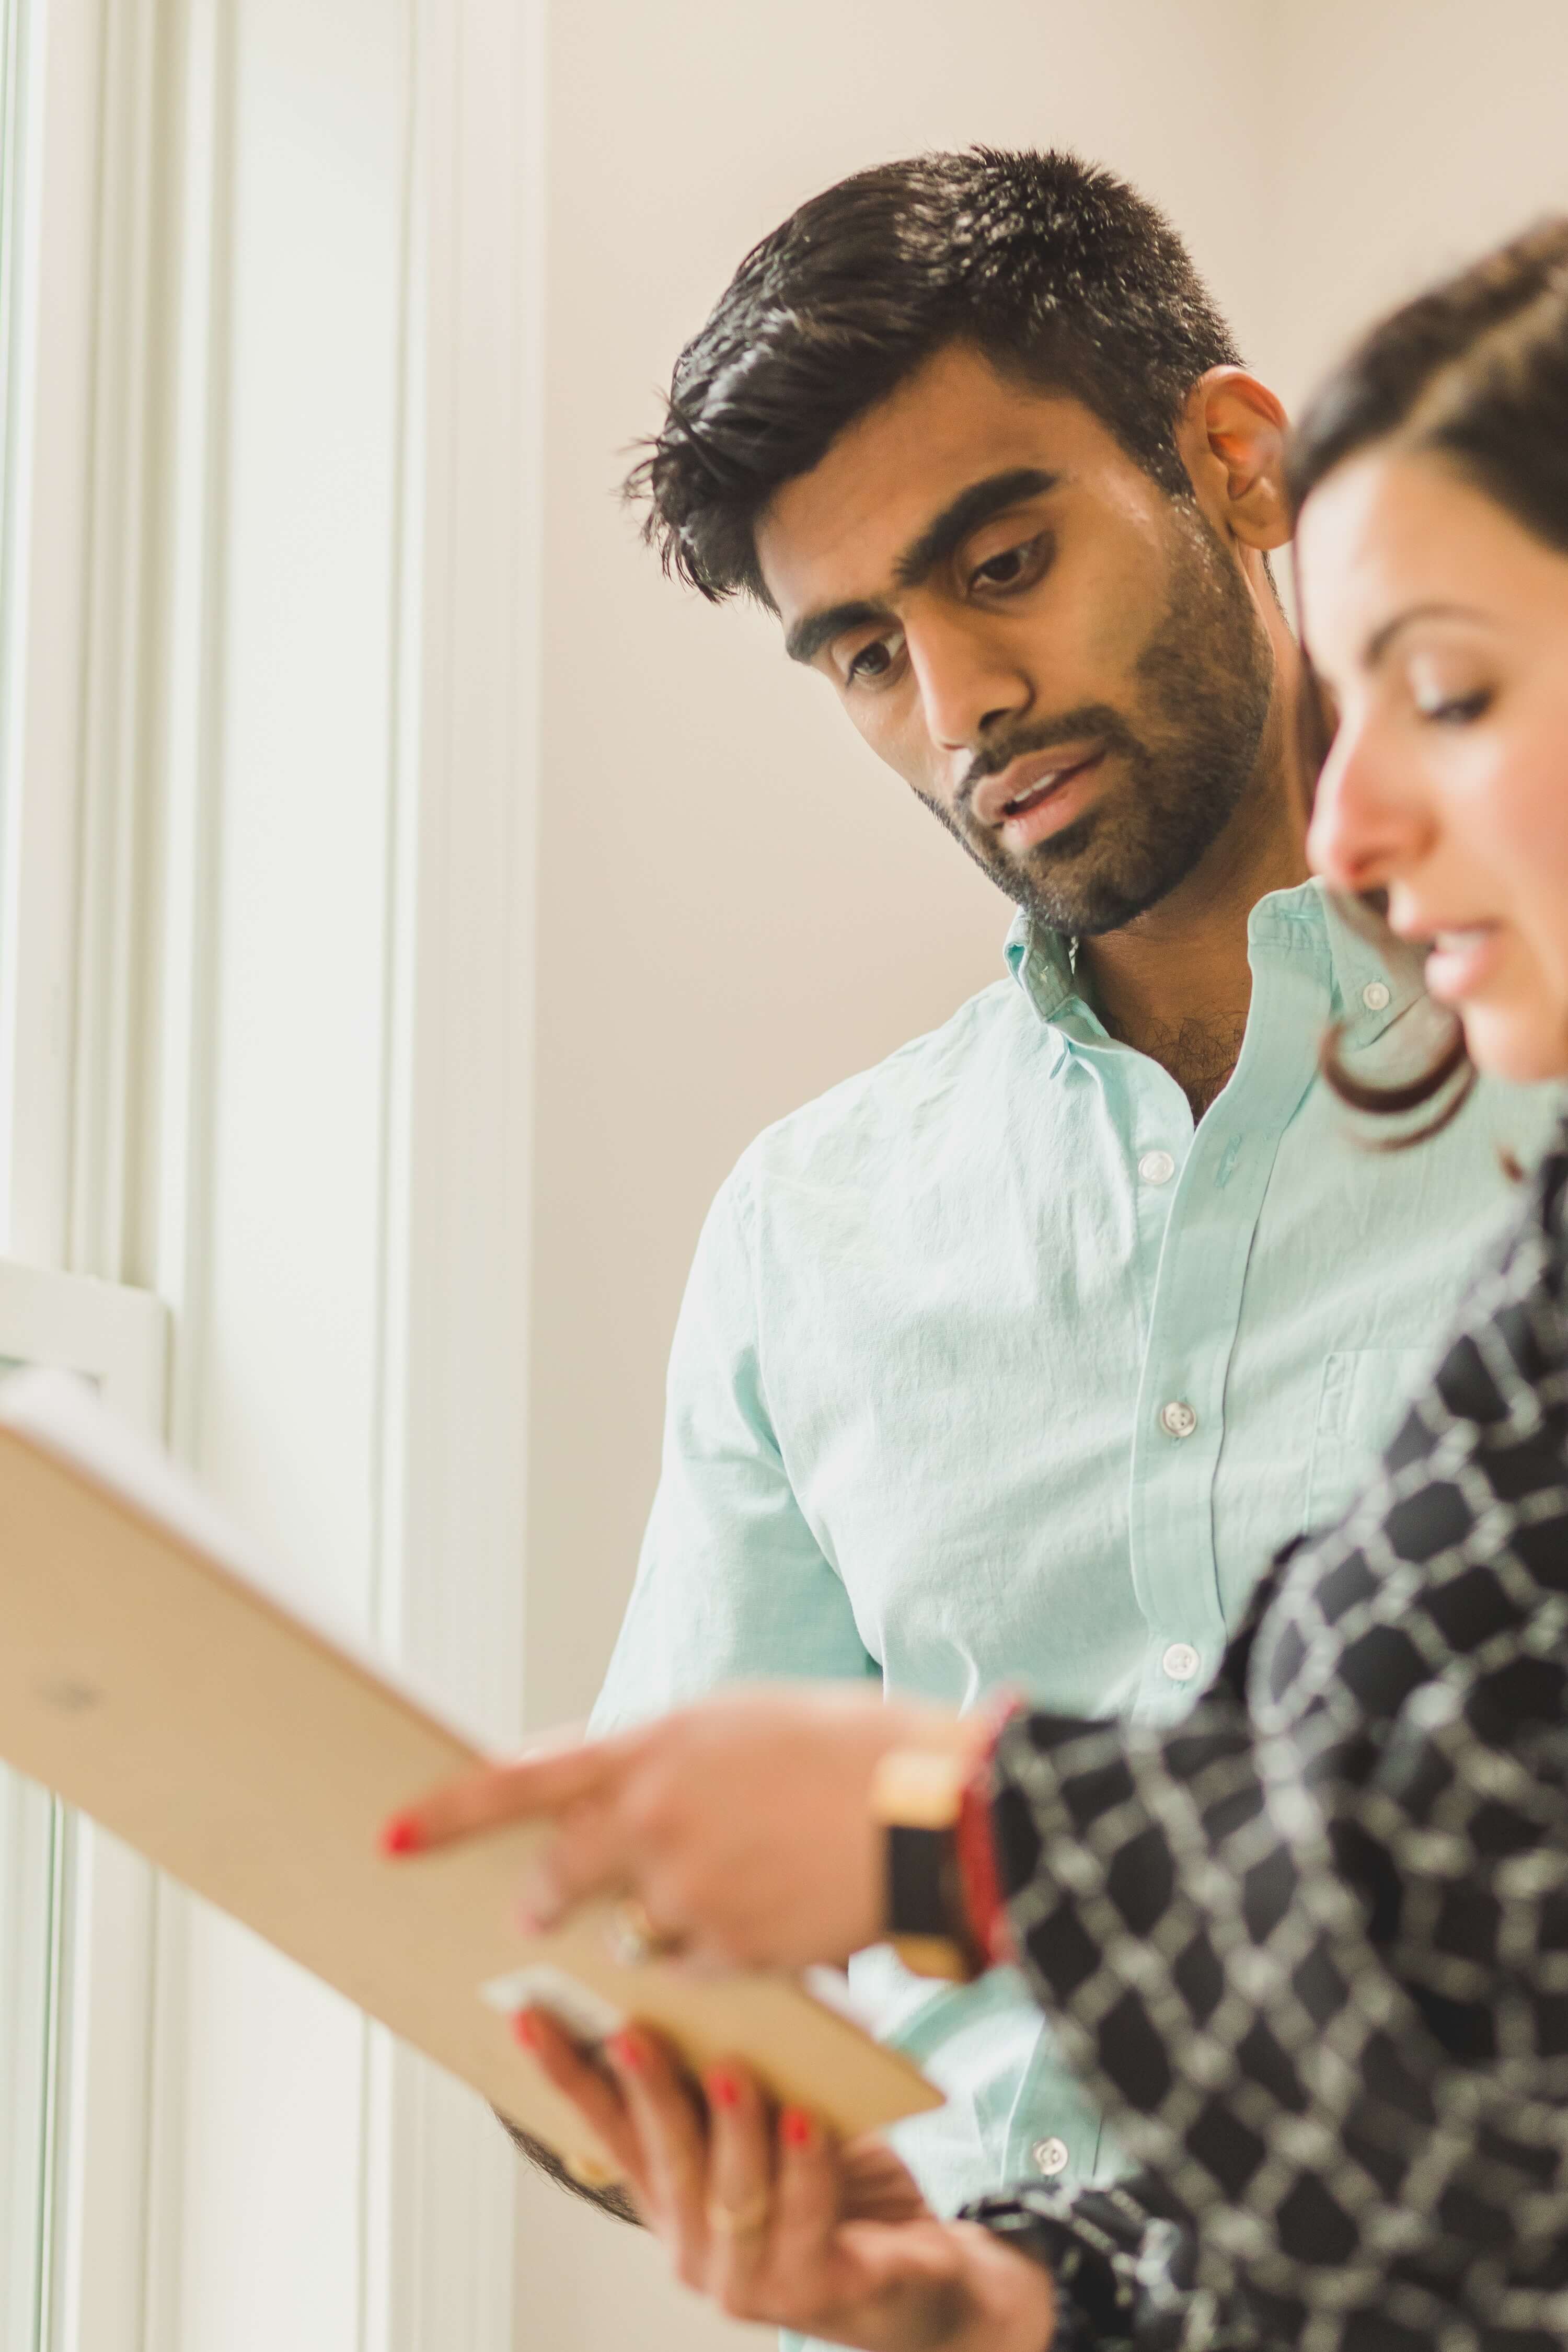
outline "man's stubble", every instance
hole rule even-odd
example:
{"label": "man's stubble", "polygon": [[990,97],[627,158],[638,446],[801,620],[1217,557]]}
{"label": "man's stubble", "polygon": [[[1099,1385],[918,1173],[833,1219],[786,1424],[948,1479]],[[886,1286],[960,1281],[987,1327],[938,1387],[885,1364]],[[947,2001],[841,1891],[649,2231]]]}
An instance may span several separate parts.
{"label": "man's stubble", "polygon": [[[1275,680],[1272,646],[1240,570],[1194,503],[1173,501],[1173,538],[1164,612],[1133,667],[1134,711],[1091,704],[1013,730],[984,747],[972,764],[954,810],[931,801],[933,812],[999,887],[1047,929],[1079,940],[1118,929],[1175,890],[1217,841],[1260,778],[1259,759]],[[1030,751],[1088,738],[1098,740],[1122,771],[1102,803],[1020,858],[1012,856],[969,813],[978,782]]]}

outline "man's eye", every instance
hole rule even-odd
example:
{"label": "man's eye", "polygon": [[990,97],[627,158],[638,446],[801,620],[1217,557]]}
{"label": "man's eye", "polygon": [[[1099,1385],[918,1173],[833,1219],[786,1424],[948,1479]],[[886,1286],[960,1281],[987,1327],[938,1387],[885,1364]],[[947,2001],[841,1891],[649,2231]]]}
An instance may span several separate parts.
{"label": "man's eye", "polygon": [[846,664],[846,677],[850,682],[873,683],[889,674],[896,659],[900,638],[885,638],[873,641],[860,648]]}
{"label": "man's eye", "polygon": [[1001,551],[976,567],[970,584],[1009,588],[1033,578],[1042,570],[1046,534],[1040,535]]}

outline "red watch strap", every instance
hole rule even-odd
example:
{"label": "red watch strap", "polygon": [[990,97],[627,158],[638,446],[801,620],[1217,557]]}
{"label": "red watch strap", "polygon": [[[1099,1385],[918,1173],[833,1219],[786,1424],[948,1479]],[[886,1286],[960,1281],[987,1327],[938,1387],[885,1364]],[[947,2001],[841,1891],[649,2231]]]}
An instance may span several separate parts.
{"label": "red watch strap", "polygon": [[1019,1701],[1010,1698],[997,1710],[992,1731],[962,1794],[953,1832],[959,1889],[971,1937],[990,1965],[1008,1964],[1016,1956],[1004,1902],[992,1817],[991,1788],[996,1747],[1005,1723],[1021,1709]]}

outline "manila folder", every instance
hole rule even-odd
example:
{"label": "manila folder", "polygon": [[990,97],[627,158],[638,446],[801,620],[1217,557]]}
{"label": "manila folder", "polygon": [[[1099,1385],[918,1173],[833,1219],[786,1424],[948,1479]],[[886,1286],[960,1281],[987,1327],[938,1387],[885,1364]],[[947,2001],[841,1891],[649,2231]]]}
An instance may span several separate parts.
{"label": "manila folder", "polygon": [[415,1795],[484,1759],[483,1746],[348,1638],[279,1600],[276,1580],[184,1475],[66,1375],[24,1371],[0,1385],[0,1758],[81,1809],[166,1872],[272,1943],[473,2088],[586,2179],[613,2177],[607,2155],[511,2035],[507,2010],[536,1999],[576,2021],[587,2039],[632,2016],[668,2034],[695,2070],[728,2054],[748,2062],[771,2091],[850,2137],[942,2103],[915,2067],[791,1976],[689,1976],[666,1960],[630,1966],[616,1958],[605,1907],[580,1912],[563,1932],[528,1938],[512,1920],[522,1863],[539,1828],[519,1825],[428,1856],[392,1862],[378,1851],[378,1825]]}

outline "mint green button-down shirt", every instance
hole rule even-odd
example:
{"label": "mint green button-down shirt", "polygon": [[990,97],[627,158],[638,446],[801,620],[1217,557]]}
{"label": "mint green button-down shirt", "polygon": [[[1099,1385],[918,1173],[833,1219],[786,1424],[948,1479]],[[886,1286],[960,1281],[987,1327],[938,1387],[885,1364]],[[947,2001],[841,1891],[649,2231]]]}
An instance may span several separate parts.
{"label": "mint green button-down shirt", "polygon": [[[1200,1122],[1163,1068],[1110,1037],[1077,986],[1068,944],[1018,920],[1005,948],[1010,972],[947,1023],[762,1134],[724,1185],[704,1227],[673,1348],[663,1469],[637,1581],[597,1714],[603,1724],[644,1717],[738,1676],[879,1677],[889,1689],[965,1706],[1010,1684],[1058,1712],[1173,1717],[1195,1697],[1276,1548],[1341,1506],[1391,1431],[1400,1402],[1441,1339],[1473,1261],[1512,1209],[1499,1142],[1526,1158],[1546,1139],[1551,1104],[1485,1086],[1450,1131],[1405,1155],[1369,1154],[1314,1071],[1330,1019],[1344,1022],[1346,1060],[1374,1077],[1425,1058],[1433,1009],[1310,885],[1263,899],[1249,919],[1252,1007],[1237,1071]],[[860,1957],[851,1973],[880,2031],[910,2052],[949,2094],[945,2109],[900,2128],[898,2143],[940,2210],[1022,2175],[1087,2176],[1112,2162],[1093,2108],[1058,2065],[1040,2015],[1009,1970],[957,1991],[905,1975],[884,1949]]]}

